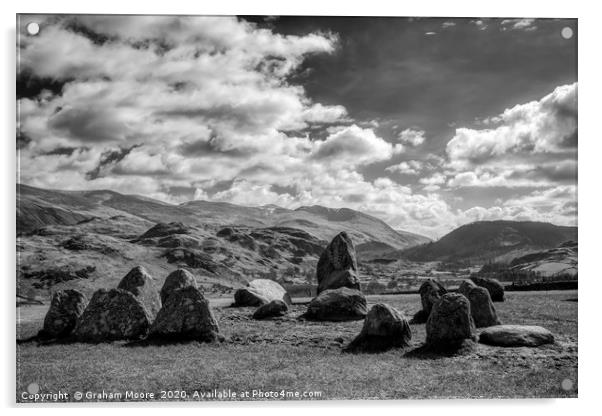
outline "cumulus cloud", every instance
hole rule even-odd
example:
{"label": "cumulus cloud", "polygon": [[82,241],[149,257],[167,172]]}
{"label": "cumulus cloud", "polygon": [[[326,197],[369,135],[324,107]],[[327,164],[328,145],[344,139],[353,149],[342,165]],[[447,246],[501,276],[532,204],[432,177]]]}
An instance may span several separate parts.
{"label": "cumulus cloud", "polygon": [[412,146],[418,146],[424,143],[425,139],[424,134],[426,133],[422,130],[418,130],[409,128],[402,131],[398,134],[398,139],[401,143]]}
{"label": "cumulus cloud", "polygon": [[451,163],[457,166],[483,163],[494,158],[510,154],[518,154],[523,152],[540,153],[549,153],[565,151],[569,149],[575,149],[577,145],[577,83],[569,85],[559,86],[555,90],[538,101],[534,101],[507,109],[501,115],[489,119],[496,127],[485,129],[457,128],[454,136],[447,144],[446,151]]}
{"label": "cumulus cloud", "polygon": [[[20,71],[41,79],[62,80],[64,84],[59,94],[43,91],[39,96],[20,99],[19,146],[21,150],[23,180],[42,185],[57,185],[51,171],[59,166],[64,170],[72,169],[72,175],[59,187],[84,188],[99,186],[101,177],[119,187],[125,183],[118,176],[142,176],[149,184],[155,179],[154,193],[166,188],[164,181],[173,181],[173,187],[188,184],[200,176],[203,181],[209,163],[213,163],[214,175],[236,176],[233,157],[248,157],[248,165],[257,165],[263,157],[277,164],[276,155],[296,159],[307,157],[317,145],[308,137],[288,137],[286,133],[306,128],[313,124],[349,122],[344,106],[316,103],[307,97],[303,88],[289,83],[288,78],[308,55],[318,53],[333,53],[338,39],[331,33],[311,33],[304,36],[284,36],[232,17],[110,16],[40,17],[42,30],[37,37],[22,36],[20,47]],[[379,147],[362,161],[386,156],[388,148],[365,130],[362,137]],[[54,149],[88,147],[77,164]],[[104,160],[115,152],[135,147],[135,151],[109,163]],[[164,174],[167,178],[149,178],[151,172]],[[45,163],[37,163],[42,156]]]}
{"label": "cumulus cloud", "polygon": [[384,171],[393,172],[397,172],[402,174],[411,175],[417,175],[423,167],[424,163],[420,161],[416,160],[411,160],[407,161],[403,161],[398,164],[387,167]]}
{"label": "cumulus cloud", "polygon": [[331,159],[333,162],[353,165],[370,163],[376,161],[389,159],[394,155],[403,151],[403,147],[399,144],[391,144],[376,136],[373,130],[360,128],[356,125],[352,125],[341,129],[328,136],[326,140],[317,142],[312,153],[314,159]]}
{"label": "cumulus cloud", "polygon": [[540,221],[568,225],[576,225],[576,207],[577,201],[576,186],[571,185],[567,186],[560,186],[542,190],[535,191],[526,195],[506,200],[502,204],[486,208],[478,206],[469,209],[462,212],[459,217],[464,221],[468,222],[484,220],[494,220],[501,219],[521,221]]}

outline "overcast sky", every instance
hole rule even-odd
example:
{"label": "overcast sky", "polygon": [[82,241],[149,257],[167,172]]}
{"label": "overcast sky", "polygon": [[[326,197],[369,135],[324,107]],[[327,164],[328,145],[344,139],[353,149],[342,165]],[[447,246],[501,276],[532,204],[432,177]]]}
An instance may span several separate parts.
{"label": "overcast sky", "polygon": [[[353,208],[377,216],[396,228],[437,237],[464,223],[482,219],[537,220],[575,226],[577,218],[577,29],[575,20],[396,18],[77,16],[21,16],[18,72],[20,183],[61,190],[106,189],[142,195],[174,203],[200,199],[248,205],[275,204],[292,209],[305,204]],[[26,35],[25,24],[39,21],[41,29],[37,36]],[[562,36],[562,28],[572,27],[573,37]]]}

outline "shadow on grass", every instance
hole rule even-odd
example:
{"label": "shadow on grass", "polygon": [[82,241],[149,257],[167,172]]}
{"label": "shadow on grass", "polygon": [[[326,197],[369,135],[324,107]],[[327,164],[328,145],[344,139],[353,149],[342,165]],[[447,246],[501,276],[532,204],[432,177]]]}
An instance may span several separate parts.
{"label": "shadow on grass", "polygon": [[211,337],[201,339],[193,337],[183,336],[159,337],[150,337],[138,340],[129,341],[122,346],[129,348],[155,346],[163,346],[187,344],[191,344],[195,343],[200,344],[217,344],[225,342],[226,340],[224,336],[220,334],[215,334]]}
{"label": "shadow on grass", "polygon": [[473,340],[464,340],[458,344],[446,346],[435,346],[424,344],[414,349],[407,352],[404,357],[417,359],[432,360],[470,354],[476,349],[477,343]]}
{"label": "shadow on grass", "polygon": [[59,345],[70,344],[80,342],[71,336],[57,338],[55,337],[50,337],[42,333],[38,334],[27,338],[17,340],[17,345],[32,343],[36,343],[40,346],[45,345]]}

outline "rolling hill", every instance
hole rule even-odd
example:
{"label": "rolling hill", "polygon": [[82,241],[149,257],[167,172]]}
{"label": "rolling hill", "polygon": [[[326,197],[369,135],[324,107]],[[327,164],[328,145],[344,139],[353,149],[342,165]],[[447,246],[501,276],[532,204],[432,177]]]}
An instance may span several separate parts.
{"label": "rolling hill", "polygon": [[458,261],[478,263],[489,261],[509,260],[531,251],[551,249],[568,240],[577,240],[577,227],[562,226],[541,222],[519,221],[501,221],[480,221],[464,225],[447,234],[437,241],[414,247],[389,255],[416,261]]}

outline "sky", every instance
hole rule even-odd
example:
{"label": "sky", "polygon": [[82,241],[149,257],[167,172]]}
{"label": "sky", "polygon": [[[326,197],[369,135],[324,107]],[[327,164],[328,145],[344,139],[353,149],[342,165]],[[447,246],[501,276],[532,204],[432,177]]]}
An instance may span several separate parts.
{"label": "sky", "polygon": [[[500,219],[546,221],[561,225],[577,225],[577,23],[574,19],[478,18],[365,18],[277,16],[160,16],[22,15],[19,24],[17,81],[19,182],[44,188],[70,190],[107,189],[177,203],[200,199],[254,206],[273,204],[293,209],[303,205],[353,208],[378,217],[395,228],[437,238],[463,224],[475,221]],[[25,30],[28,22],[39,22],[40,33],[31,36]]]}

